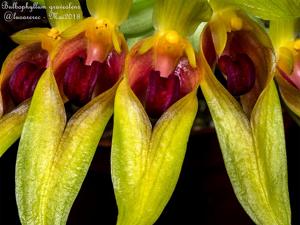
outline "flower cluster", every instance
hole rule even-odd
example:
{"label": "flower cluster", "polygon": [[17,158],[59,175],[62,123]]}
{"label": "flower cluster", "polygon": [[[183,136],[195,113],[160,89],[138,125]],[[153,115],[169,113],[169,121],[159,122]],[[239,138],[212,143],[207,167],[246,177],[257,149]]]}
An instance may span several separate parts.
{"label": "flower cluster", "polygon": [[[291,225],[285,145],[281,107],[277,87],[283,100],[297,120],[300,115],[300,41],[297,37],[300,6],[296,3],[275,1],[217,0],[135,0],[85,0],[91,17],[83,18],[78,0],[71,0],[67,3],[75,7],[63,7],[63,0],[46,0],[39,3],[45,5],[51,28],[33,28],[22,30],[10,36],[18,45],[7,57],[2,66],[0,84],[0,156],[20,137],[16,166],[16,197],[21,224],[66,224],[69,213],[87,173],[101,137],[108,122],[113,114],[113,130],[111,152],[111,176],[118,208],[117,224],[154,224],[166,206],[176,186],[183,162],[191,129],[198,110],[197,93],[202,92],[211,114],[222,152],[224,161],[234,192],[245,211],[257,225]],[[65,20],[59,18],[75,9],[78,17]],[[67,118],[65,107],[66,102],[75,109]],[[269,27],[262,25],[262,19],[269,22]],[[279,4],[282,11],[275,12]]]}

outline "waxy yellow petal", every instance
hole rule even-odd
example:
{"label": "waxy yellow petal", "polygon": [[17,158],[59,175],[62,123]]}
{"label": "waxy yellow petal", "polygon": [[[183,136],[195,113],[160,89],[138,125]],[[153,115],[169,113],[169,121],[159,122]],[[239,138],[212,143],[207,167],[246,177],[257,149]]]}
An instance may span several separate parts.
{"label": "waxy yellow petal", "polygon": [[224,50],[227,42],[227,30],[225,25],[222,20],[218,21],[218,19],[214,20],[213,18],[212,20],[209,24],[211,30],[213,42],[214,44],[215,50],[218,56],[220,56]]}
{"label": "waxy yellow petal", "polygon": [[12,35],[11,38],[13,41],[20,45],[33,43],[42,41],[44,37],[50,30],[49,28],[29,28],[20,31]]}

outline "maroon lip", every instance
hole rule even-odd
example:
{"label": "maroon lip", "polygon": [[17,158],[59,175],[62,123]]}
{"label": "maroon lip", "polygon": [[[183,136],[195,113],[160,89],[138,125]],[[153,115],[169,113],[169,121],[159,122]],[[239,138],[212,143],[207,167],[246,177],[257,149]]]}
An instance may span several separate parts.
{"label": "maroon lip", "polygon": [[80,106],[85,104],[91,99],[94,88],[95,88],[96,82],[101,72],[101,67],[102,67],[101,63],[95,61],[89,66],[84,64],[84,59],[79,57],[74,57],[71,61],[67,67],[66,70],[63,82],[63,89],[65,94],[69,99],[73,103]]}
{"label": "maroon lip", "polygon": [[233,58],[232,56],[224,55],[220,57],[217,64],[222,73],[227,77],[227,88],[230,93],[235,96],[239,96],[248,93],[253,87],[255,83],[255,66],[253,62],[249,56],[245,54],[238,54]]}
{"label": "maroon lip", "polygon": [[39,79],[45,70],[46,68],[42,67],[39,65],[28,62],[22,62],[15,68],[9,80],[9,89],[12,97],[15,104],[18,104],[31,97],[32,97],[35,88]]}
{"label": "maroon lip", "polygon": [[91,65],[86,65],[86,53],[82,52],[66,60],[55,72],[55,76],[60,86],[62,86],[62,90],[64,94],[73,105],[82,106],[89,102],[94,95],[98,95],[102,93],[112,87],[119,79],[122,73],[124,65],[125,57],[125,53],[118,54],[117,52],[111,51],[104,62],[93,61]]}
{"label": "maroon lip", "polygon": [[28,45],[20,46],[15,49],[8,58],[6,62],[6,66],[2,75],[1,91],[3,103],[3,106],[5,113],[13,109],[14,107],[27,99],[32,97],[35,88],[39,79],[47,67],[48,59],[48,52],[42,49],[40,43],[35,43]]}
{"label": "maroon lip", "polygon": [[146,92],[145,108],[151,118],[158,118],[166,109],[179,99],[180,84],[178,76],[172,74],[166,78],[160,76],[160,72],[152,70],[150,73],[148,86]]}
{"label": "maroon lip", "polygon": [[173,104],[188,93],[192,91],[197,84],[198,70],[190,66],[188,59],[185,57],[180,58],[174,70],[167,76],[162,76],[160,71],[155,70],[153,64],[153,56],[151,51],[141,55],[135,53],[138,52],[133,49],[128,61],[127,70],[131,87],[133,91],[144,106],[147,113],[151,118],[156,119],[158,118]]}
{"label": "maroon lip", "polygon": [[[218,58],[216,54],[213,41],[211,32],[209,26],[204,32],[202,41],[203,51],[205,57],[208,63],[212,69],[216,65],[226,79],[226,87],[229,92],[234,96],[240,96],[246,94],[251,91],[255,84],[256,76],[256,70],[255,65],[253,61],[249,55],[244,45],[248,45],[242,37],[241,39],[241,32],[234,32],[228,33],[226,46],[222,55]],[[243,35],[247,35],[246,33]]]}

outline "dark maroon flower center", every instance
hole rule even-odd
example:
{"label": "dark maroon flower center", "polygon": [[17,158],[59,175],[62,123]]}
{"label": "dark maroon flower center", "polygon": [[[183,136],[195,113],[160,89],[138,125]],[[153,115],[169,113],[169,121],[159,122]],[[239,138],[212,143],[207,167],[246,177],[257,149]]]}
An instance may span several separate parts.
{"label": "dark maroon flower center", "polygon": [[79,57],[75,57],[77,58],[72,59],[67,68],[64,78],[63,85],[63,89],[65,94],[71,102],[77,105],[82,105],[87,103],[91,99],[94,88],[99,75],[101,72],[101,63],[94,61],[91,66],[84,65],[84,59]]}
{"label": "dark maroon flower center", "polygon": [[157,118],[170,106],[179,99],[180,84],[178,76],[172,74],[166,78],[160,76],[160,71],[150,71],[148,87],[146,91],[145,108],[150,117]]}
{"label": "dark maroon flower center", "polygon": [[74,57],[68,61],[66,65],[64,70],[60,69],[59,72],[64,74],[57,74],[58,77],[63,76],[63,91],[71,103],[78,106],[82,106],[91,100],[93,94],[98,95],[112,87],[118,80],[121,74],[124,62],[124,55],[122,54],[120,55],[113,51],[108,55],[107,60],[102,63],[97,61],[93,61],[91,65],[85,65],[85,56],[83,55]]}
{"label": "dark maroon flower center", "polygon": [[43,66],[30,62],[25,61],[25,62],[20,63],[14,70],[9,80],[9,90],[13,100],[15,104],[18,104],[27,99],[31,97],[32,97],[33,93],[39,79],[45,70],[46,68]]}
{"label": "dark maroon flower center", "polygon": [[232,95],[237,96],[243,95],[249,92],[253,87],[255,83],[256,75],[255,65],[252,59],[248,55],[248,47],[246,46],[248,41],[244,37],[248,33],[236,32],[227,33],[227,41],[226,46],[224,50],[224,54],[218,59],[216,53],[211,32],[209,26],[205,31],[203,36],[202,43],[202,47],[204,55],[208,63],[212,68],[216,65],[226,79],[226,85],[227,89]]}
{"label": "dark maroon flower center", "polygon": [[221,71],[227,78],[227,88],[230,93],[235,96],[239,96],[247,93],[251,90],[254,85],[255,81],[255,66],[253,62],[249,56],[245,54],[241,53],[239,53],[234,57],[226,55],[221,56],[218,61],[218,66]]}
{"label": "dark maroon flower center", "polygon": [[197,79],[192,77],[197,75],[195,70],[192,69],[188,62],[187,58],[182,58],[176,67],[173,72],[166,77],[161,76],[160,72],[153,69],[150,69],[146,66],[147,69],[143,71],[139,78],[131,85],[132,89],[141,102],[144,106],[147,113],[151,118],[156,119],[160,117],[169,107],[192,90],[197,82]]}

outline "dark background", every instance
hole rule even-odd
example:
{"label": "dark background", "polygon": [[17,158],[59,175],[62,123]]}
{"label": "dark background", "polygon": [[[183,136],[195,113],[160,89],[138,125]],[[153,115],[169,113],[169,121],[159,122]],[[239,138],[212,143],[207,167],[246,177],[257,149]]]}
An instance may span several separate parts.
{"label": "dark background", "polygon": [[[189,140],[186,156],[177,186],[169,203],[156,223],[158,225],[174,224],[187,225],[195,224],[204,225],[249,225],[254,224],[243,210],[235,197],[225,170],[221,153],[214,129],[209,126],[209,117],[204,105],[197,119],[202,121],[199,126],[195,125]],[[68,224],[79,224],[83,225],[94,224],[116,224],[117,210],[110,174],[110,138],[108,129],[106,138],[102,140],[93,160],[92,164],[70,214]],[[289,184],[293,225],[300,225],[300,189],[299,184],[300,174],[300,129],[288,114],[284,111],[289,177]],[[0,225],[20,224],[15,200],[14,181],[15,164],[18,144],[16,142],[0,159]],[[35,21],[13,21],[8,23],[3,20],[3,10],[0,9],[0,62],[1,64],[7,55],[16,45],[9,39],[9,35],[24,28],[36,26],[48,26],[47,20]],[[38,12],[34,12],[30,15],[45,15],[44,11],[39,10]],[[82,4],[86,16],[87,14],[86,7]]]}

